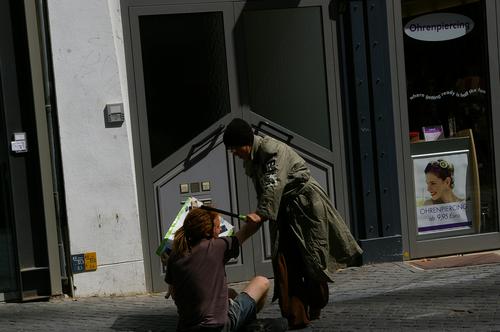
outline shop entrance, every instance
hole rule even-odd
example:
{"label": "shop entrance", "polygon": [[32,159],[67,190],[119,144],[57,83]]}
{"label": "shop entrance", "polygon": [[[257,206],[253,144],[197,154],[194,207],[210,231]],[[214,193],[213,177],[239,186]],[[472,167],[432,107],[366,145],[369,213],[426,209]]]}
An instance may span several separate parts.
{"label": "shop entrance", "polygon": [[402,120],[407,124],[409,148],[406,157],[407,182],[408,232],[409,256],[413,258],[461,253],[498,248],[498,167],[495,161],[497,138],[493,130],[499,122],[494,110],[498,109],[498,51],[496,7],[494,3],[480,0],[458,1],[424,1],[402,0],[396,10],[401,20],[401,44],[399,50],[404,57],[405,76],[402,82],[406,82],[404,103],[408,109]]}
{"label": "shop entrance", "polygon": [[[163,279],[164,269],[154,251],[186,197],[194,196],[221,209],[242,213],[250,212],[256,206],[254,189],[243,171],[242,163],[226,151],[222,141],[223,128],[233,117],[242,117],[249,121],[258,133],[271,135],[290,144],[305,157],[314,175],[325,188],[340,210],[346,211],[342,178],[341,134],[335,52],[335,27],[328,15],[328,0],[282,2],[220,2],[176,5],[168,1],[156,6],[135,6],[132,1],[122,1],[125,25],[130,27],[129,78],[131,82],[131,112],[133,117],[135,149],[144,190],[144,213],[147,223],[153,290],[165,289]],[[244,247],[240,258],[227,266],[229,281],[247,280],[256,274],[271,276],[269,230],[265,226],[259,235],[255,235]],[[238,220],[230,221],[238,228]]]}

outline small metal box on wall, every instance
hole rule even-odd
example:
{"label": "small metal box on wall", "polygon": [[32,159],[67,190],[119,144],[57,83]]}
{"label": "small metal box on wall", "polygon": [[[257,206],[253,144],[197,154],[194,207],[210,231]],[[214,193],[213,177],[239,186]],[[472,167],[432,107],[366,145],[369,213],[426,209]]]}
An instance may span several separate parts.
{"label": "small metal box on wall", "polygon": [[123,103],[117,103],[113,104],[107,104],[105,107],[104,112],[105,128],[121,127],[124,121],[124,114]]}

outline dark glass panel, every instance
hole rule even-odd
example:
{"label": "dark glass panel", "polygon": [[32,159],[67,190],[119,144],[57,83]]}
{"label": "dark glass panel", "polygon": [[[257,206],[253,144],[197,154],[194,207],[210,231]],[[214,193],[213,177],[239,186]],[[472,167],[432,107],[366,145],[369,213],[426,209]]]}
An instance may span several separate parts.
{"label": "dark glass panel", "polygon": [[152,166],[156,165],[195,137],[230,111],[230,104],[227,72],[223,17],[221,12],[157,15],[140,17],[140,29],[147,112]]}
{"label": "dark glass panel", "polygon": [[296,8],[250,11],[244,13],[245,50],[251,110],[256,113],[293,131],[326,148],[331,149],[328,96],[326,78],[321,7],[316,7]]}

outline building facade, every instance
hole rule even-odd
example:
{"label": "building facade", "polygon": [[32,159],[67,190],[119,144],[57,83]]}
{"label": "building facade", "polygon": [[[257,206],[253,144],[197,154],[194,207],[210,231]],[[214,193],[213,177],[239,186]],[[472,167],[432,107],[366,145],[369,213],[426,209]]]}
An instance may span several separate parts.
{"label": "building facade", "polygon": [[[140,293],[165,290],[163,266],[155,251],[185,199],[191,196],[225,210],[244,213],[255,207],[255,195],[240,162],[227,153],[222,142],[223,127],[234,117],[243,117],[253,125],[256,132],[271,135],[290,144],[302,155],[363,248],[363,264],[500,249],[496,158],[499,154],[496,111],[500,97],[498,20],[500,16],[500,2],[483,0],[259,1],[95,0],[71,4],[61,0],[5,1],[1,6],[0,65],[2,134],[1,243],[0,293],[4,300],[29,300],[62,294],[82,296]],[[266,226],[243,247],[241,257],[226,267],[230,281],[248,280],[257,273],[271,276],[269,232]]]}

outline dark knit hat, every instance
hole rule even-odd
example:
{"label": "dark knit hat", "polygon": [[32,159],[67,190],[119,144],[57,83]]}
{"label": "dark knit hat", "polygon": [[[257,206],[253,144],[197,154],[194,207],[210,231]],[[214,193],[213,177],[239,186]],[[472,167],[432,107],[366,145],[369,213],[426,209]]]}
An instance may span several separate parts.
{"label": "dark knit hat", "polygon": [[226,148],[239,147],[249,145],[253,145],[254,135],[253,131],[250,125],[244,120],[239,118],[235,118],[228,124],[226,128],[223,136],[223,140]]}

